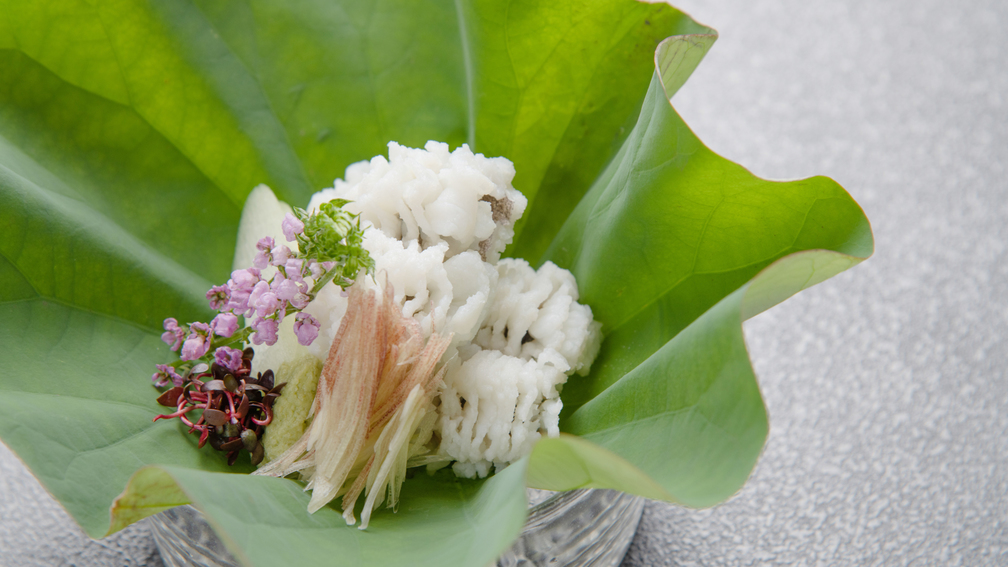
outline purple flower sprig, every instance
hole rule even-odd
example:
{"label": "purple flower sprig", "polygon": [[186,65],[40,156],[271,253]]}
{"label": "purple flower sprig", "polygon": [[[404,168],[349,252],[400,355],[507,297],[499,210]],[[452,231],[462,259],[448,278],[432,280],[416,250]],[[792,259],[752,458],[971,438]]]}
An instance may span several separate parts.
{"label": "purple flower sprig", "polygon": [[[248,375],[251,356],[242,357],[242,349],[247,343],[272,345],[277,342],[280,322],[294,314],[293,330],[300,344],[308,346],[319,336],[320,322],[303,311],[329,281],[340,287],[350,286],[361,270],[373,273],[374,263],[362,245],[363,238],[357,217],[341,209],[348,201],[338,200],[321,205],[319,213],[310,214],[300,208],[286,215],[280,226],[287,240],[297,244],[296,251],[268,236],[258,240],[252,267],[233,271],[226,284],[212,286],[206,295],[209,306],[218,313],[209,323],[197,322],[181,324],[174,318],[165,319],[162,339],[170,349],[179,353],[179,360],[169,364],[159,364],[151,379],[158,388],[171,387],[169,392],[183,392],[184,396],[170,396],[172,404],[184,398],[187,406],[178,405],[177,413],[156,418],[179,417],[189,425],[192,432],[201,431],[201,445],[214,435],[200,423],[187,421],[185,413],[201,404],[205,410],[216,395],[203,390],[201,379],[210,376],[205,369],[224,369],[233,376]],[[260,435],[267,422],[256,422]]]}
{"label": "purple flower sprig", "polygon": [[152,377],[152,382],[159,388],[171,385],[178,387],[182,385],[196,366],[218,361],[230,351],[238,351],[232,347],[236,345],[242,346],[252,331],[248,328],[238,328],[237,316],[232,313],[221,313],[208,324],[197,322],[188,325],[180,324],[173,318],[169,318],[164,321],[164,331],[161,339],[168,344],[171,350],[180,352],[180,359],[170,364],[157,364],[157,370]]}

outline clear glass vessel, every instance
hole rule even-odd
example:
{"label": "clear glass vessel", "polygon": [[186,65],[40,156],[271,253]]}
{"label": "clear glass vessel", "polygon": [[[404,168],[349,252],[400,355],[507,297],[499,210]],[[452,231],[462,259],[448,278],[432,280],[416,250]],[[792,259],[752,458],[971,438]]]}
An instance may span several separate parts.
{"label": "clear glass vessel", "polygon": [[[620,564],[635,534],[643,509],[644,499],[615,491],[587,489],[556,493],[529,489],[530,508],[528,520],[519,538],[497,561],[497,567],[570,566],[616,567]],[[230,554],[199,511],[189,506],[182,506],[158,514],[147,520],[166,567],[239,567],[238,563]]]}

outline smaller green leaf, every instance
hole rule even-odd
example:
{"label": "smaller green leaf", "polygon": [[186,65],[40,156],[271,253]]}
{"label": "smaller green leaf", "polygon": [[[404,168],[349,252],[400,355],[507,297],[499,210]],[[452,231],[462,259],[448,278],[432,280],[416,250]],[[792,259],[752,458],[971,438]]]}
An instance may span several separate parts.
{"label": "smaller green leaf", "polygon": [[304,565],[355,566],[364,565],[438,567],[445,565],[484,566],[496,559],[517,536],[526,518],[525,476],[528,459],[523,459],[483,482],[458,479],[448,470],[431,476],[420,471],[404,485],[397,511],[381,508],[376,512],[367,531],[346,524],[339,511],[326,506],[314,514],[307,513],[308,495],[300,484],[291,480],[243,474],[216,473],[173,466],[146,467],[137,472],[116,502],[126,514],[151,515],[174,499],[189,501],[200,510],[234,556],[245,566]]}
{"label": "smaller green leaf", "polygon": [[111,523],[107,536],[114,533],[137,521],[174,507],[189,504],[189,499],[167,472],[155,465],[139,469],[131,478],[125,490],[114,501],[110,509]]}
{"label": "smaller green leaf", "polygon": [[544,438],[537,443],[532,454],[527,475],[528,487],[546,490],[563,491],[584,488],[602,488],[615,489],[652,499],[675,502],[675,498],[649,476],[621,457],[599,446],[572,435],[562,434],[557,438]]}

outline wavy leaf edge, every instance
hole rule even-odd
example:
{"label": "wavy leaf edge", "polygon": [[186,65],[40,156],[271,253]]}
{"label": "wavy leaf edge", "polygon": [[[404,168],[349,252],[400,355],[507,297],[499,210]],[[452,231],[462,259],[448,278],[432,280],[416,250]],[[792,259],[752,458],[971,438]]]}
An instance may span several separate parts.
{"label": "wavy leaf edge", "polygon": [[[563,434],[558,438],[542,439],[520,467],[525,482],[529,487],[562,490],[578,488],[612,488],[654,499],[688,505],[692,503],[676,496],[675,492],[610,449],[585,437]],[[736,291],[721,300],[718,305],[734,302],[732,309],[737,310],[739,330],[744,321],[802,291],[862,262],[872,255],[857,256],[831,250],[815,249],[792,253],[773,262]],[[171,466],[147,465],[134,472],[123,491],[110,506],[109,535],[136,521],[173,506],[188,503],[202,508],[200,499],[191,496],[179,478],[184,473]],[[719,36],[715,33],[672,36],[662,41],[655,50],[655,70],[661,79],[667,101],[682,86]],[[207,518],[231,551],[245,564],[252,564],[223,524],[208,512]],[[568,477],[559,481],[550,469],[558,466],[556,455],[562,452],[568,453],[567,461],[558,465],[584,473],[580,477],[563,473]],[[215,475],[226,474],[186,468],[194,473]],[[747,355],[746,362],[751,370],[752,364],[743,340]]]}

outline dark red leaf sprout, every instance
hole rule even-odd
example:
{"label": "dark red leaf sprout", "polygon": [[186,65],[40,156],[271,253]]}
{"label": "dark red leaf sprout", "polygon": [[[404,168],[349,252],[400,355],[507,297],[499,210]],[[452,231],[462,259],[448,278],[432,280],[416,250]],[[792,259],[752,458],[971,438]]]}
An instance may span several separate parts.
{"label": "dark red leaf sprout", "polygon": [[274,375],[271,369],[255,377],[251,377],[251,361],[254,354],[252,348],[246,348],[241,354],[240,360],[226,360],[227,366],[216,361],[209,365],[199,364],[183,377],[181,383],[164,392],[157,400],[160,405],[174,408],[175,412],[156,416],[153,420],[178,418],[189,428],[189,432],[199,436],[199,447],[209,444],[212,448],[227,453],[227,464],[233,465],[243,449],[250,454],[252,464],[257,465],[262,461],[264,453],[261,438],[265,428],[272,420],[274,403],[286,383],[274,384]]}

